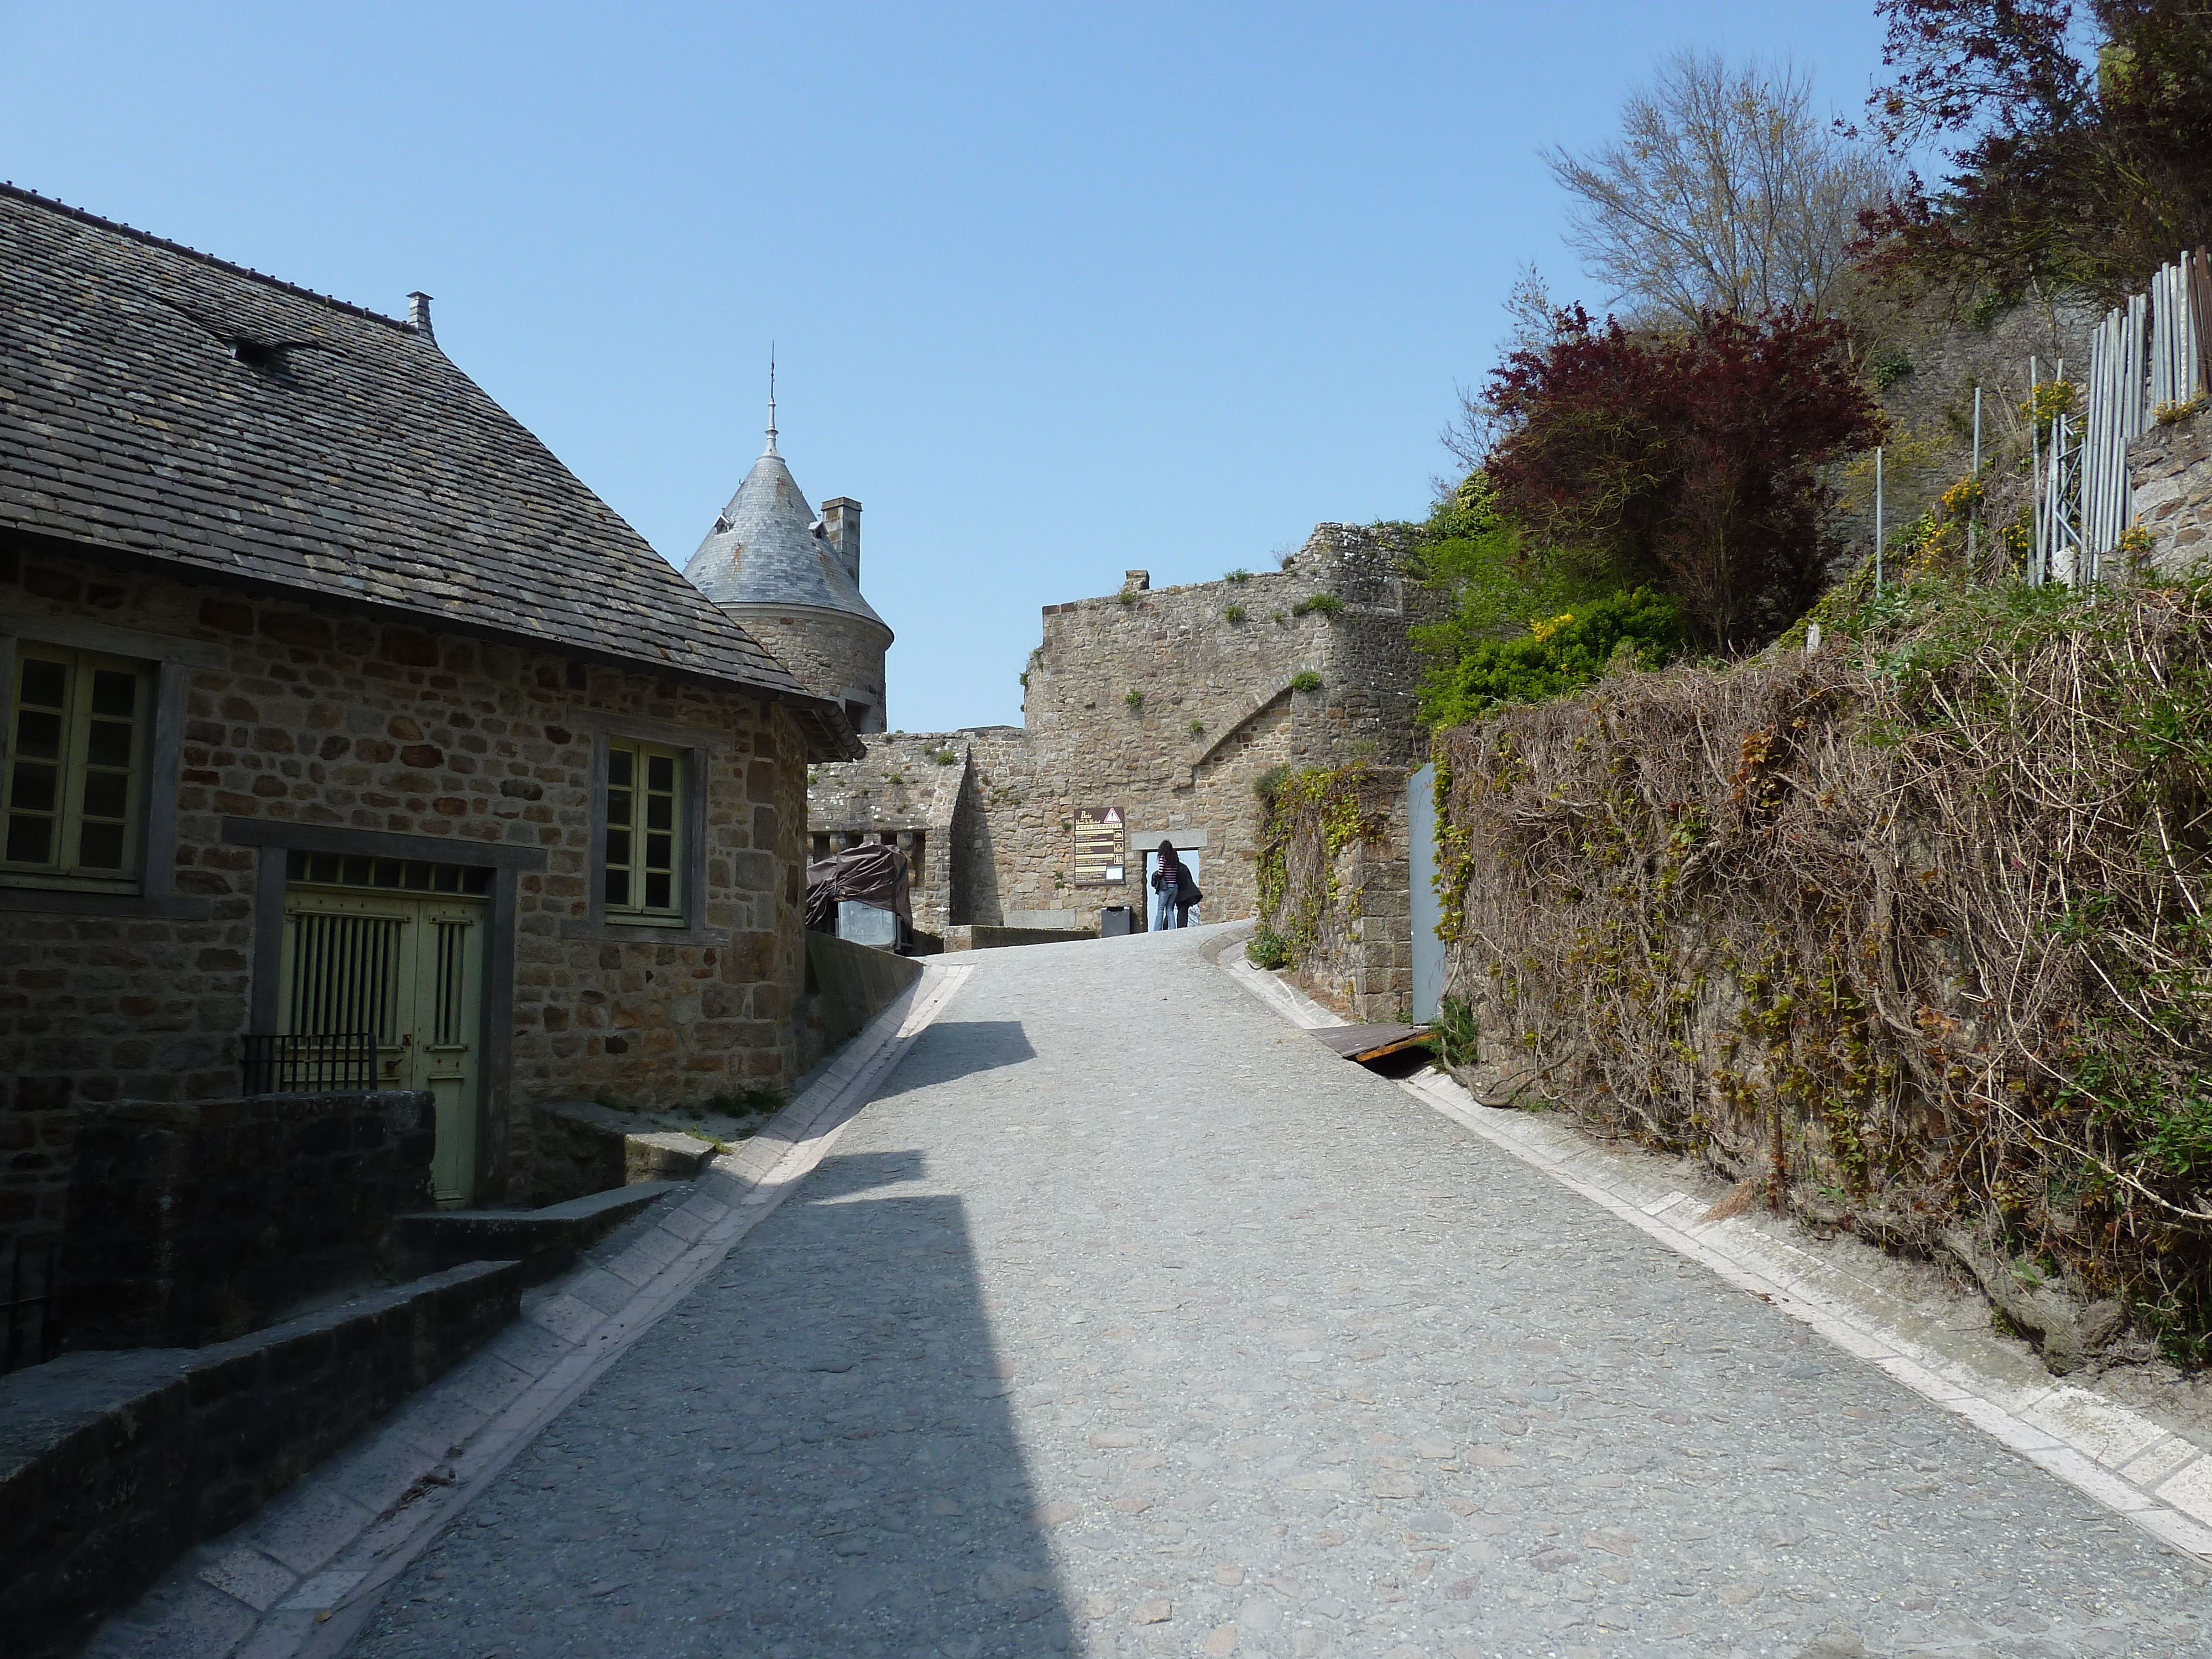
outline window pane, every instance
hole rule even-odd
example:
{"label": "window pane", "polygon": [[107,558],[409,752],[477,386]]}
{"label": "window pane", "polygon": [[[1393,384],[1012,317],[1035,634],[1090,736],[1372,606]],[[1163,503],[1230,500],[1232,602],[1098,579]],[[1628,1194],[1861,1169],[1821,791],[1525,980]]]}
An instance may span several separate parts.
{"label": "window pane", "polygon": [[65,704],[68,670],[64,664],[27,657],[21,665],[21,701],[27,704],[34,704],[51,708],[59,708]]}
{"label": "window pane", "polygon": [[127,672],[108,670],[94,670],[90,708],[94,714],[130,719],[136,714],[137,678]]}
{"label": "window pane", "polygon": [[647,787],[649,790],[659,792],[672,791],[674,787],[674,760],[672,757],[659,755],[647,756]]}
{"label": "window pane", "polygon": [[672,877],[665,873],[647,874],[645,884],[646,891],[645,908],[652,909],[666,909],[671,908],[671,894]]}
{"label": "window pane", "polygon": [[629,905],[629,876],[628,871],[610,869],[605,873],[605,902],[608,907],[625,908]]}
{"label": "window pane", "polygon": [[126,767],[131,763],[132,730],[131,725],[106,720],[96,720],[90,722],[87,744],[86,759],[88,763],[96,766]]}
{"label": "window pane", "polygon": [[672,830],[672,798],[666,795],[648,795],[647,799],[647,828],[657,830]]}
{"label": "window pane", "polygon": [[646,839],[646,865],[648,869],[668,870],[672,868],[672,836],[664,834],[649,834]]}
{"label": "window pane", "polygon": [[627,788],[632,784],[634,776],[633,769],[635,757],[632,751],[617,748],[610,750],[608,778],[611,787]]}
{"label": "window pane", "polygon": [[606,860],[611,865],[626,866],[631,863],[631,831],[626,827],[611,826],[607,834]]}
{"label": "window pane", "polygon": [[608,795],[607,817],[611,825],[629,825],[633,821],[634,807],[632,793],[626,789],[610,789]]}
{"label": "window pane", "polygon": [[62,722],[60,715],[27,708],[20,712],[17,726],[17,752],[21,756],[58,760],[60,753]]}
{"label": "window pane", "polygon": [[5,856],[9,860],[40,864],[50,862],[53,821],[47,817],[11,814],[9,823]]}
{"label": "window pane", "polygon": [[[91,817],[121,818],[125,816],[128,795],[128,775],[121,772],[96,771],[87,774],[83,790],[82,811]],[[17,805],[27,805],[18,799]]]}
{"label": "window pane", "polygon": [[120,823],[88,822],[80,826],[78,862],[81,867],[96,869],[120,869],[124,861],[125,826]]}
{"label": "window pane", "polygon": [[30,761],[19,761],[14,768],[9,804],[13,810],[50,812],[56,808],[58,768]]}

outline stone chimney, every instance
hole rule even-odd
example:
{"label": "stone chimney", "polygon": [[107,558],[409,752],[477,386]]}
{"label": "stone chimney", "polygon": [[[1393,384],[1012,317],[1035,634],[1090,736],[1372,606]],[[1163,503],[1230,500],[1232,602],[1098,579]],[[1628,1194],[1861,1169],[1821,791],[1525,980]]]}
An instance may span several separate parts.
{"label": "stone chimney", "polygon": [[410,329],[428,338],[434,340],[430,312],[431,295],[416,290],[408,295],[410,302],[407,323]]}
{"label": "stone chimney", "polygon": [[1139,592],[1148,592],[1150,588],[1150,571],[1144,569],[1130,569],[1125,571],[1124,591]]}
{"label": "stone chimney", "polygon": [[850,498],[840,497],[823,501],[821,511],[825,535],[836,549],[842,565],[857,589],[860,580],[860,503]]}

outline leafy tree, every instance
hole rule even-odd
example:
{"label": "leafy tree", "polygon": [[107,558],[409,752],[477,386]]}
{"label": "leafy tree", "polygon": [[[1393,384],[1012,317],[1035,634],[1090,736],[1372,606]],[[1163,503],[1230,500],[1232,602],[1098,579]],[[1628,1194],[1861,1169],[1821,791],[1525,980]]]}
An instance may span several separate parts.
{"label": "leafy tree", "polygon": [[1634,91],[1623,105],[1621,137],[1581,155],[1555,149],[1544,155],[1554,178],[1571,196],[1570,243],[1638,322],[1694,325],[1707,311],[1758,316],[1790,307],[1824,314],[1838,308],[1860,212],[1881,206],[1895,186],[1894,168],[1878,151],[1852,142],[1813,111],[1809,78],[1790,65],[1731,67],[1717,55],[1681,52],[1662,60],[1652,86]]}
{"label": "leafy tree", "polygon": [[1766,319],[1708,313],[1693,330],[1634,334],[1610,318],[1601,327],[1578,305],[1558,312],[1550,343],[1514,351],[1492,375],[1486,399],[1503,431],[1486,463],[1498,509],[1543,544],[1577,550],[1584,569],[1651,586],[1675,601],[1693,635],[1723,653],[1752,650],[1778,634],[1818,596],[1833,552],[1825,520],[1830,497],[1818,471],[1833,457],[1869,446],[1881,432],[1881,415],[1851,368],[1842,325],[1786,308]]}
{"label": "leafy tree", "polygon": [[1876,0],[1887,24],[1885,59],[1899,75],[1869,100],[1874,128],[1899,154],[1927,143],[1944,143],[1950,175],[1934,193],[1912,179],[1882,211],[1863,216],[1865,262],[1875,274],[2001,296],[2074,291],[2108,302],[2133,289],[2179,250],[2212,242],[2212,10],[2197,0],[2089,0],[2077,10],[2073,0]]}
{"label": "leafy tree", "polygon": [[1522,633],[1534,620],[1559,614],[1633,584],[1626,574],[1599,561],[1554,548],[1533,545],[1516,524],[1497,511],[1494,486],[1486,472],[1478,468],[1436,507],[1420,530],[1414,568],[1419,578],[1449,607],[1447,619],[1413,629],[1415,644],[1433,659],[1451,660],[1476,644]]}

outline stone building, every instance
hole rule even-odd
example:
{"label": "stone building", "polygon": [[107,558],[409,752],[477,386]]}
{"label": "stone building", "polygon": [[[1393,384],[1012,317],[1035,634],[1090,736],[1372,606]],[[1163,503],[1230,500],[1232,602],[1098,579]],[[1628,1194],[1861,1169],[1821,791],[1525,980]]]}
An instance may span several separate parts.
{"label": "stone building", "polygon": [[778,449],[772,391],[766,447],[686,566],[684,574],[714,605],[763,644],[813,693],[840,704],[856,732],[876,734],[886,730],[885,654],[895,636],[860,593],[860,502],[834,497],[816,517]]}
{"label": "stone building", "polygon": [[1129,906],[1143,927],[1147,852],[1166,838],[1196,867],[1206,896],[1200,920],[1226,920],[1255,913],[1260,809],[1254,786],[1269,768],[1334,765],[1364,758],[1384,766],[1416,763],[1423,744],[1413,696],[1419,672],[1406,635],[1426,598],[1404,572],[1403,551],[1384,532],[1322,524],[1285,569],[1158,591],[1136,570],[1118,594],[1048,606],[1025,676],[1024,725],[870,739],[865,762],[817,766],[809,791],[809,824],[817,851],[856,840],[888,840],[917,851],[916,926],[933,932],[973,925],[1095,931],[1108,907]]}
{"label": "stone building", "polygon": [[405,322],[374,314],[13,189],[0,189],[0,685],[6,697],[0,814],[0,1240],[58,1224],[79,1113],[121,1098],[188,1101],[283,1086],[309,1064],[436,1095],[438,1196],[455,1205],[530,1190],[535,1102],[600,1093],[665,1104],[793,1080],[793,1004],[801,990],[805,767],[862,754],[842,702],[814,694],[692,586],[441,352],[422,295]]}

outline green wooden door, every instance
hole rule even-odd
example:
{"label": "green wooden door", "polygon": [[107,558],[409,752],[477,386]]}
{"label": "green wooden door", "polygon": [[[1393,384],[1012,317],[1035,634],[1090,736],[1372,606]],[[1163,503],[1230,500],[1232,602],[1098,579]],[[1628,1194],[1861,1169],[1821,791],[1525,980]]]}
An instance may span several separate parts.
{"label": "green wooden door", "polygon": [[440,1207],[455,1207],[472,1201],[477,1183],[483,904],[467,896],[368,894],[294,883],[288,886],[280,992],[283,1031],[307,1036],[374,1033],[377,1087],[428,1091],[436,1104],[436,1140],[433,1163],[433,1193]]}

